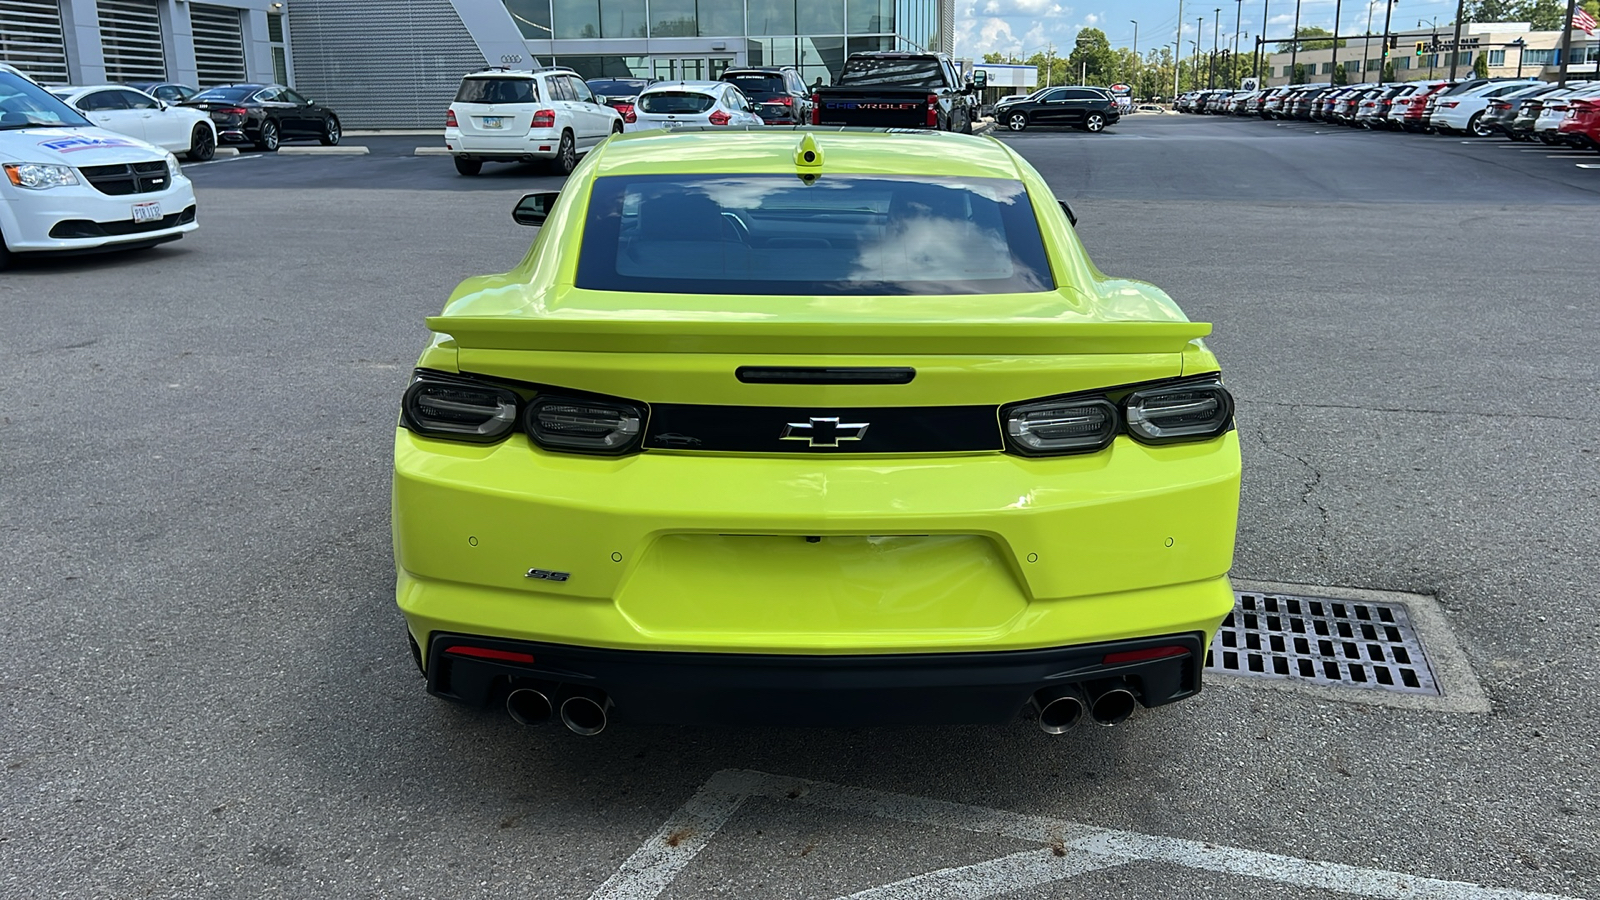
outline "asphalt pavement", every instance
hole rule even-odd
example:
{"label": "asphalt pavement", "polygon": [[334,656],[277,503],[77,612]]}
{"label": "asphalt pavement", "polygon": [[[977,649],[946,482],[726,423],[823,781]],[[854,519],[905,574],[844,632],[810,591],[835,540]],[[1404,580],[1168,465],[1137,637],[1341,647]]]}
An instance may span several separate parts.
{"label": "asphalt pavement", "polygon": [[1101,136],[1061,130],[1004,135],[1077,210],[1080,234],[1103,271],[1154,281],[1206,322],[1238,403],[1246,470],[1235,576],[1244,580],[1431,594],[1489,703],[1488,713],[1373,706],[1216,676],[1200,696],[1108,728],[1081,727],[1053,740],[1025,721],[1006,728],[714,729],[614,727],[589,740],[426,696],[393,604],[387,479],[396,406],[433,314],[460,278],[513,266],[534,234],[508,217],[517,195],[560,183],[533,167],[488,167],[479,179],[456,176],[448,158],[410,155],[427,137],[362,138],[367,157],[243,157],[187,168],[199,191],[201,230],[173,246],[112,256],[22,262],[0,277],[10,350],[0,362],[0,819],[0,897],[978,897],[1444,897],[1600,896],[1595,581],[1600,492],[1592,235],[1600,232],[1600,171],[1500,141],[1346,132],[1311,126],[1137,114]]}

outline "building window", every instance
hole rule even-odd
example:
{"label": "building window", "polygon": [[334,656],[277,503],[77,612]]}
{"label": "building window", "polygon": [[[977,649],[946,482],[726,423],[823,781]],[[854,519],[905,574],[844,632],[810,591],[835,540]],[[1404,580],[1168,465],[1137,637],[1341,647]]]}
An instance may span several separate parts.
{"label": "building window", "polygon": [[796,35],[797,5],[796,0],[749,0],[748,9],[749,33],[753,35]]}
{"label": "building window", "polygon": [[[1455,54],[1456,60],[1455,65],[1460,66],[1470,66],[1473,58],[1473,53],[1470,51],[1462,51]],[[1450,54],[1446,54],[1447,58]],[[1446,65],[1451,64],[1447,62]]]}
{"label": "building window", "polygon": [[1366,71],[1370,72],[1379,70],[1382,68],[1383,60],[1382,58],[1369,58],[1366,62]]}
{"label": "building window", "polygon": [[1343,62],[1343,67],[1346,72],[1350,74],[1355,74],[1359,72],[1361,64],[1359,60],[1347,60]]}
{"label": "building window", "polygon": [[502,0],[525,39],[548,40],[554,36],[551,25],[551,0]]}
{"label": "building window", "polygon": [[1320,74],[1331,74],[1333,69],[1333,65],[1331,61],[1321,63]]}
{"label": "building window", "polygon": [[845,10],[843,0],[796,0],[798,34],[818,35],[841,34],[845,33]]}
{"label": "building window", "polygon": [[894,0],[851,0],[849,7],[848,32],[854,34],[896,33],[896,24]]}
{"label": "building window", "polygon": [[1559,64],[1559,50],[1555,48],[1549,49],[1524,49],[1523,54],[1523,63],[1527,66],[1553,66]]}
{"label": "building window", "polygon": [[576,56],[562,55],[557,60],[557,64],[572,68],[586,80],[606,78],[651,78],[651,69],[648,58],[640,56]]}
{"label": "building window", "polygon": [[1408,55],[1396,58],[1392,58],[1395,70],[1407,70],[1411,68],[1411,59]]}
{"label": "building window", "polygon": [[275,82],[288,85],[290,81],[285,33],[285,16],[281,13],[269,13],[267,18],[268,26],[268,34]]}
{"label": "building window", "polygon": [[1505,64],[1505,51],[1501,49],[1499,50],[1492,50],[1486,51],[1487,55],[1487,65],[1491,67],[1503,67]]}

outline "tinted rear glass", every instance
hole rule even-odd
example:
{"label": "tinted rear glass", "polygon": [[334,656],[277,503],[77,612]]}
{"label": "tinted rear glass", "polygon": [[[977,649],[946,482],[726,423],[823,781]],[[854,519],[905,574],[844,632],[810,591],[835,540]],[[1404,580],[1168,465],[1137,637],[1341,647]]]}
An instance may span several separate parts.
{"label": "tinted rear glass", "polygon": [[856,57],[848,60],[839,81],[840,85],[857,86],[867,86],[876,85],[912,88],[940,88],[945,86],[941,68],[937,59],[925,58],[894,58]]}
{"label": "tinted rear glass", "polygon": [[760,73],[731,73],[723,76],[722,80],[736,84],[745,94],[753,99],[760,99],[775,94],[786,93],[786,85],[784,79],[779,75]]}
{"label": "tinted rear glass", "polygon": [[229,86],[212,88],[201,92],[193,97],[194,100],[218,100],[228,102],[239,102],[261,88],[257,86]]}
{"label": "tinted rear glass", "polygon": [[715,99],[710,95],[692,92],[657,92],[641,96],[639,100],[639,108],[646,113],[661,114],[692,114],[706,111],[713,106]]}
{"label": "tinted rear glass", "polygon": [[636,96],[647,85],[641,81],[601,80],[592,80],[587,82],[588,86],[594,93],[611,97],[627,97]]}
{"label": "tinted rear glass", "polygon": [[593,290],[678,293],[778,295],[941,295],[1050,291],[1055,287],[1034,212],[1022,183],[1010,180],[881,176],[825,175],[807,187],[793,175],[644,175],[601,177],[594,182],[575,285]]}
{"label": "tinted rear glass", "polygon": [[484,78],[468,78],[462,82],[455,98],[456,102],[493,104],[498,103],[533,103],[539,100],[534,82],[530,79]]}

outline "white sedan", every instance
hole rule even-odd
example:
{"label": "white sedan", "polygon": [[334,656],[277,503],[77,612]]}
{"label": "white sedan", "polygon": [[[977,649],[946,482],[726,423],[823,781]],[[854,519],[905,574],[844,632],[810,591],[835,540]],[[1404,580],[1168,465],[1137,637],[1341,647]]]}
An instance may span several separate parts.
{"label": "white sedan", "polygon": [[634,110],[636,121],[628,124],[625,129],[630,132],[652,129],[670,129],[687,126],[759,126],[764,124],[752,103],[737,86],[726,82],[707,82],[681,81],[653,84],[638,95]]}
{"label": "white sedan", "polygon": [[208,111],[193,108],[170,105],[144,92],[120,85],[49,87],[51,92],[82,113],[99,127],[148,142],[176,154],[182,153],[191,161],[206,161],[214,156],[217,145],[217,131]]}

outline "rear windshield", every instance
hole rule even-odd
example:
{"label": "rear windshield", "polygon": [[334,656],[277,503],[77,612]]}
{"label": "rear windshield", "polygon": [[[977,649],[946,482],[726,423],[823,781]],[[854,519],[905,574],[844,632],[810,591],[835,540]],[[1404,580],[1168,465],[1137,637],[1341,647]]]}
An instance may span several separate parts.
{"label": "rear windshield", "polygon": [[462,81],[455,102],[492,104],[501,103],[533,103],[539,100],[535,83],[530,79],[488,78],[469,78]]}
{"label": "rear windshield", "polygon": [[236,102],[241,101],[260,89],[260,86],[228,86],[213,88],[203,91],[190,99],[197,100],[218,100],[228,102]]}
{"label": "rear windshield", "polygon": [[710,95],[694,92],[664,92],[645,94],[639,98],[639,106],[645,113],[664,114],[688,114],[704,112],[713,106],[715,99]]}
{"label": "rear windshield", "polygon": [[594,183],[578,264],[576,287],[596,290],[659,293],[786,295],[943,295],[1050,291],[1055,286],[1034,212],[1022,183],[1005,179],[824,175],[808,186],[792,175],[650,175],[601,177]]}
{"label": "rear windshield", "polygon": [[636,96],[646,85],[641,81],[637,82],[614,80],[592,80],[587,83],[592,92],[609,97],[629,97]]}
{"label": "rear windshield", "polygon": [[912,88],[926,88],[937,89],[946,86],[939,61],[934,58],[900,58],[856,57],[848,60],[839,81],[840,85],[861,86],[871,86],[876,85]]}
{"label": "rear windshield", "polygon": [[786,82],[781,76],[763,73],[731,73],[723,76],[722,80],[736,84],[748,96],[753,99],[763,99],[774,94],[786,93]]}

